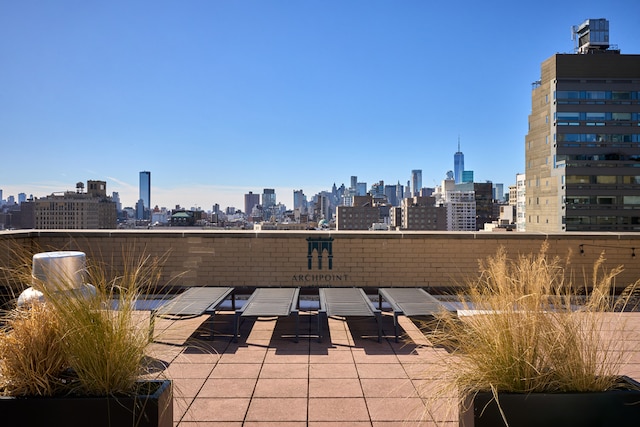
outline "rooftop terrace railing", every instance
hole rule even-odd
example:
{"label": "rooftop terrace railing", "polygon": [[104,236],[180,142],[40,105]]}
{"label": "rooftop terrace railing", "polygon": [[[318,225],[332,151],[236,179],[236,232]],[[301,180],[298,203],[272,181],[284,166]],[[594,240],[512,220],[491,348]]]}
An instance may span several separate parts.
{"label": "rooftop terrace railing", "polygon": [[[620,290],[640,279],[640,259],[635,257],[637,247],[640,256],[640,233],[565,233],[551,234],[508,232],[498,233],[487,232],[309,231],[235,231],[169,230],[40,230],[6,231],[0,233],[0,266],[9,266],[17,261],[11,247],[34,253],[53,250],[75,250],[85,252],[88,258],[104,263],[115,272],[123,271],[127,257],[137,256],[166,257],[160,282],[164,286],[221,286],[244,287],[293,286],[304,288],[352,286],[367,288],[390,287],[422,287],[434,292],[451,288],[478,274],[478,261],[494,254],[502,245],[510,256],[538,252],[544,241],[549,243],[549,255],[569,259],[567,274],[574,282],[590,282],[594,263],[603,252],[606,260],[602,267],[611,268],[621,265],[625,269],[616,279],[616,287]],[[11,280],[6,275],[1,278],[6,286]]]}

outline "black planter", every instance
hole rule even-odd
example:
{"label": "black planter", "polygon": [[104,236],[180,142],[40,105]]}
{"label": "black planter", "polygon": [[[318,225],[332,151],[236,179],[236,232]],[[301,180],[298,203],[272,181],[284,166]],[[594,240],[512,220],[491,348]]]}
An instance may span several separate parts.
{"label": "black planter", "polygon": [[[510,427],[549,427],[558,426],[603,427],[640,426],[640,383],[626,377],[621,377],[621,388],[603,392],[571,393],[532,393],[528,394],[510,393],[498,393],[498,399],[502,410]],[[491,392],[481,392],[473,396],[468,397],[460,409],[460,427],[498,427],[506,425]]]}
{"label": "black planter", "polygon": [[173,408],[172,385],[170,380],[141,382],[141,389],[149,390],[138,395],[130,397],[0,397],[0,425],[15,426],[114,427],[126,426],[145,427],[173,427]]}

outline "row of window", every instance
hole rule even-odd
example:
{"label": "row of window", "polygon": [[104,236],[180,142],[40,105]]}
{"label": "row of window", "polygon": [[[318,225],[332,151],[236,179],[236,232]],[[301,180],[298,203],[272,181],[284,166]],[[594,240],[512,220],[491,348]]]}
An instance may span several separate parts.
{"label": "row of window", "polygon": [[632,176],[598,175],[567,175],[564,179],[564,183],[569,184],[640,184],[640,176]]}
{"label": "row of window", "polygon": [[568,216],[562,219],[564,224],[571,225],[590,225],[588,224],[597,225],[640,225],[640,217],[612,216],[596,216],[592,217],[588,216]]}
{"label": "row of window", "polygon": [[629,155],[618,153],[607,153],[605,154],[585,154],[563,155],[559,155],[555,158],[558,162],[563,161],[568,165],[581,161],[629,161],[634,163],[629,164],[630,167],[640,167],[640,155]]}
{"label": "row of window", "polygon": [[640,91],[554,91],[554,99],[559,101],[560,100],[640,100]]}
{"label": "row of window", "polygon": [[554,165],[555,168],[574,167],[581,167],[588,166],[586,167],[607,168],[611,169],[616,168],[635,168],[640,167],[640,162],[620,163],[622,162],[612,163],[602,160],[598,161],[593,161],[590,163],[585,164],[585,162],[573,161],[569,161],[559,162]]}
{"label": "row of window", "polygon": [[640,196],[631,195],[629,196],[623,196],[604,195],[600,196],[572,196],[566,197],[564,202],[568,205],[640,205]]}
{"label": "row of window", "polygon": [[622,134],[600,133],[559,133],[554,135],[554,139],[558,142],[605,143],[617,143],[626,142],[631,143],[636,142],[640,142],[640,134],[636,133],[632,134]]}
{"label": "row of window", "polygon": [[630,121],[637,122],[639,118],[640,114],[636,112],[554,112],[554,120],[560,124],[560,122],[573,121],[589,121],[594,122],[617,121]]}

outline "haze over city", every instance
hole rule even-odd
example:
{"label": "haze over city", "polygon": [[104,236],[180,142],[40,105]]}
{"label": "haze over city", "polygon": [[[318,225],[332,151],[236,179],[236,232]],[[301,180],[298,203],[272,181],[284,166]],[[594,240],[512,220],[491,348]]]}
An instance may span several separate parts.
{"label": "haze over city", "polygon": [[640,3],[634,0],[566,2],[542,0],[527,6],[512,1],[400,2],[354,0],[315,2],[267,1],[110,2],[99,4],[71,1],[0,2],[0,79],[4,88],[0,97],[1,185],[5,197],[22,193],[39,197],[75,188],[76,181],[106,180],[109,193],[117,191],[124,206],[133,206],[138,198],[139,170],[152,172],[151,205],[211,208],[213,204],[243,208],[243,194],[275,188],[278,202],[291,206],[293,190],[302,189],[307,196],[349,181],[352,174],[369,186],[383,179],[387,184],[406,184],[412,169],[421,169],[423,186],[435,187],[452,167],[459,138],[467,169],[475,171],[475,181],[514,184],[516,172],[524,172],[524,138],[531,106],[531,83],[540,78],[540,62],[557,52],[573,52],[570,28],[588,18],[606,17],[611,22],[610,39],[624,53],[640,53],[640,40],[636,32]]}

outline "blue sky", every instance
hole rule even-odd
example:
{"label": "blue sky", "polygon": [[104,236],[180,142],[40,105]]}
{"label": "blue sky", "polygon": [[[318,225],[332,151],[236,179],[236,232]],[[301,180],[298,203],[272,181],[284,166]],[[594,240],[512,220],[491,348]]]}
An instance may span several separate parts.
{"label": "blue sky", "polygon": [[524,141],[531,104],[531,83],[540,78],[540,63],[553,54],[573,51],[570,28],[588,18],[607,18],[610,23],[610,40],[626,54],[640,54],[640,36],[637,32],[640,7],[638,0],[517,2],[512,0],[462,1],[391,0],[187,1],[0,1],[0,185],[5,197],[23,192],[38,197],[75,188],[76,181],[106,180],[108,192],[118,191],[124,206],[133,206],[137,200],[139,171],[151,170],[151,205],[211,208],[214,203],[243,209],[243,194],[274,187],[278,201],[291,207],[293,189],[302,189],[307,196],[349,181],[354,174],[363,182],[407,183],[412,169],[423,169],[423,186],[436,186],[452,168],[459,136],[467,170],[475,170],[475,181],[514,184],[516,173],[524,171]]}

